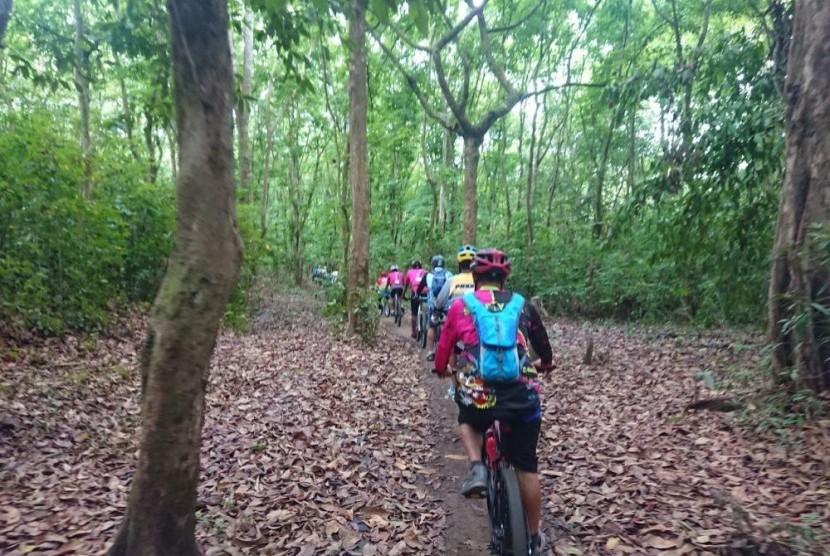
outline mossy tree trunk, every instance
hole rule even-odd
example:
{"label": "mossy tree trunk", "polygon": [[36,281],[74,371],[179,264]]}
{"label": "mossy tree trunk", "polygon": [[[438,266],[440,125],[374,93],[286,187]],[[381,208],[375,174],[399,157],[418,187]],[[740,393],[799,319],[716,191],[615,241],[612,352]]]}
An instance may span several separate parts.
{"label": "mossy tree trunk", "polygon": [[366,27],[366,0],[352,0],[349,28],[350,60],[349,71],[349,180],[351,190],[352,212],[351,241],[348,288],[348,328],[350,333],[355,333],[361,326],[359,314],[356,310],[361,291],[369,286],[369,252],[370,234],[369,229],[370,197],[368,167],[367,136],[367,78],[365,41]]}
{"label": "mossy tree trunk", "polygon": [[139,457],[124,522],[110,551],[110,556],[183,556],[201,554],[194,538],[196,491],[200,468],[199,457],[208,367],[223,312],[237,277],[241,258],[241,243],[237,232],[233,187],[232,112],[233,104],[231,64],[227,32],[228,20],[226,0],[168,0],[170,22],[180,163],[177,187],[178,217],[175,249],[153,309],[144,364],[145,380],[142,413],[143,423]]}
{"label": "mossy tree trunk", "polygon": [[768,338],[773,346],[773,366],[779,375],[793,379],[797,388],[808,388],[818,391],[830,388],[830,251],[830,112],[830,70],[830,4],[824,0],[804,0],[796,5],[794,29],[788,63],[785,97],[787,102],[786,175],[777,224],[768,305]]}

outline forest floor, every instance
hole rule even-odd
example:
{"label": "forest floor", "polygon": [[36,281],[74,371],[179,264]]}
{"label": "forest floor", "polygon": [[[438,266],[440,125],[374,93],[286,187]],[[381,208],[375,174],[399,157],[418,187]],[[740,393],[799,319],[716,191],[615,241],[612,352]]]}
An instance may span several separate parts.
{"label": "forest floor", "polygon": [[[334,338],[319,314],[320,303],[309,296],[277,295],[266,305],[249,333],[223,332],[217,344],[208,390],[196,532],[207,554],[258,554],[469,555],[486,553],[487,521],[483,505],[461,499],[457,483],[466,466],[455,436],[455,410],[446,396],[447,383],[430,376],[420,350],[386,321],[373,349]],[[675,332],[557,320],[549,324],[558,369],[544,380],[545,414],[539,450],[544,496],[543,524],[554,554],[830,554],[830,420],[814,420],[800,428],[762,432],[738,422],[738,413],[690,412],[685,409],[697,389],[693,374],[710,369],[717,385],[725,385],[758,363],[759,346],[746,335]],[[140,400],[137,360],[144,324],[132,318],[105,337],[77,337],[0,345],[0,554],[100,554],[112,540],[123,514],[137,450]],[[596,343],[593,365],[581,363],[588,331]]]}

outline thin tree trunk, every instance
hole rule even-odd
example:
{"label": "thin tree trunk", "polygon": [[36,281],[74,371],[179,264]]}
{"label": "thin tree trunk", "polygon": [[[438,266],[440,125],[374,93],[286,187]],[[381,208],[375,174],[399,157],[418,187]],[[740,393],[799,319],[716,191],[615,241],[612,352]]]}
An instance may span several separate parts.
{"label": "thin tree trunk", "polygon": [[158,175],[159,163],[156,153],[156,143],[154,138],[155,132],[154,127],[155,123],[155,119],[149,112],[145,111],[145,118],[144,133],[145,143],[148,153],[148,162],[149,166],[148,171],[148,181],[151,183],[155,183]]}
{"label": "thin tree trunk", "polygon": [[454,180],[454,156],[455,158],[454,145],[455,135],[448,130],[444,129],[442,136],[442,153],[445,172],[439,181],[439,194],[438,217],[442,230],[446,232],[447,217],[446,194],[446,186],[448,180]]}
{"label": "thin tree trunk", "polygon": [[91,196],[92,188],[91,154],[92,154],[89,107],[90,100],[89,85],[89,75],[88,54],[85,47],[85,30],[81,0],[73,0],[73,7],[75,30],[74,55],[75,65],[74,80],[79,102],[80,122],[80,137],[82,149],[84,174],[83,194],[86,199]]}
{"label": "thin tree trunk", "polygon": [[531,121],[531,128],[529,152],[529,161],[528,165],[525,195],[526,223],[526,246],[528,257],[532,258],[533,252],[533,197],[535,177],[535,165],[537,142],[536,134],[537,130],[537,121],[539,109],[538,99],[534,99],[535,106]]}
{"label": "thin tree trunk", "polygon": [[480,150],[482,139],[476,136],[469,136],[464,138],[464,187],[462,225],[462,243],[475,245],[477,228],[477,186],[478,166],[480,159]]}
{"label": "thin tree trunk", "polygon": [[369,255],[370,233],[369,229],[370,199],[368,168],[367,135],[367,77],[365,40],[366,28],[366,0],[352,0],[349,27],[350,61],[349,68],[349,180],[351,190],[352,209],[351,254],[349,269],[348,308],[348,331],[353,334],[360,330],[363,324],[360,320],[360,314],[356,311],[361,291],[369,286]]}
{"label": "thin tree trunk", "polygon": [[797,5],[785,89],[787,104],[786,172],[776,230],[768,303],[768,340],[773,345],[772,358],[774,371],[793,379],[797,388],[810,388],[816,391],[830,389],[830,318],[827,313],[830,302],[830,258],[826,249],[827,239],[830,235],[830,134],[830,100],[827,95],[830,84],[830,5],[825,0],[804,0]]}
{"label": "thin tree trunk", "polygon": [[262,195],[260,209],[260,237],[264,238],[267,231],[267,213],[269,200],[270,182],[270,174],[276,124],[272,123],[267,130],[267,141],[265,155],[263,174]]}
{"label": "thin tree trunk", "polygon": [[109,556],[193,556],[201,554],[194,537],[196,492],[200,471],[200,446],[209,363],[226,303],[237,277],[241,259],[241,245],[236,226],[233,180],[232,102],[233,94],[226,29],[228,24],[227,7],[224,0],[169,0],[168,7],[170,18],[175,102],[182,158],[177,192],[178,220],[175,251],[155,302],[143,362],[143,425],[136,473],[133,479],[125,518]]}
{"label": "thin tree trunk", "polygon": [[603,220],[604,216],[603,195],[607,170],[608,157],[612,140],[618,117],[622,111],[622,105],[618,105],[611,116],[611,121],[603,144],[603,148],[597,175],[597,181],[594,202],[594,213],[593,236],[596,240],[601,237],[603,230]]}
{"label": "thin tree trunk", "polygon": [[178,175],[177,160],[178,160],[175,136],[175,131],[168,128],[166,132],[170,154],[170,161],[171,177],[174,183],[176,183],[178,179]]}
{"label": "thin tree trunk", "polygon": [[253,53],[253,32],[254,18],[251,8],[245,7],[243,30],[243,72],[241,88],[242,98],[237,101],[237,126],[240,163],[240,188],[247,203],[252,202],[251,173],[252,165],[249,132],[250,106],[250,99],[252,92]]}
{"label": "thin tree trunk", "polygon": [[4,38],[8,23],[11,17],[13,5],[13,0],[0,0],[0,49],[4,49]]}

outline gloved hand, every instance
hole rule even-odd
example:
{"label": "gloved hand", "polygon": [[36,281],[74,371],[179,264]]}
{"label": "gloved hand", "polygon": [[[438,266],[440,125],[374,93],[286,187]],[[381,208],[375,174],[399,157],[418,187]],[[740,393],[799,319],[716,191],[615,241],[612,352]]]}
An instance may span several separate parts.
{"label": "gloved hand", "polygon": [[544,363],[540,360],[535,360],[532,364],[537,371],[541,373],[546,373],[551,371],[555,369],[555,365],[552,361]]}

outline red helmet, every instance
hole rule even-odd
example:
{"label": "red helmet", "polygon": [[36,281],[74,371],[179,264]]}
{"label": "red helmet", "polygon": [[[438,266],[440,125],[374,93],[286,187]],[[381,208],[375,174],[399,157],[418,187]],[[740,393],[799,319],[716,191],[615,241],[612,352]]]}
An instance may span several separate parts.
{"label": "red helmet", "polygon": [[485,248],[477,252],[471,266],[472,271],[474,275],[479,276],[488,275],[494,278],[505,278],[511,273],[511,263],[507,255],[503,252],[497,249],[491,248]]}

